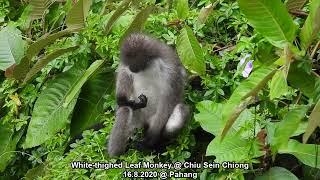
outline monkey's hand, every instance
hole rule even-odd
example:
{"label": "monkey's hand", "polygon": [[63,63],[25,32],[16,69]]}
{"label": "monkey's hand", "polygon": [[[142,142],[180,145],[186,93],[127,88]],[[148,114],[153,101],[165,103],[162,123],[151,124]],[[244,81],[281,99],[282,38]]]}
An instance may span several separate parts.
{"label": "monkey's hand", "polygon": [[139,102],[135,103],[135,105],[131,108],[136,109],[145,108],[147,104],[147,98],[144,94],[140,94],[142,95],[139,95],[138,100],[139,98]]}

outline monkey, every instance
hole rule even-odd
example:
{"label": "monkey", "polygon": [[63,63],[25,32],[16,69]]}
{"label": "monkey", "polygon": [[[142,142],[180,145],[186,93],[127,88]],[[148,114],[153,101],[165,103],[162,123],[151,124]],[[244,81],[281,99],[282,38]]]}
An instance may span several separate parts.
{"label": "monkey", "polygon": [[143,33],[132,33],[122,41],[120,49],[120,60],[117,71],[116,82],[116,100],[117,106],[115,122],[110,134],[108,142],[108,152],[109,156],[118,156],[124,153],[129,139],[137,128],[142,128],[145,130],[143,139],[141,142],[142,147],[152,149],[163,139],[169,139],[175,137],[188,120],[190,113],[189,106],[183,103],[184,88],[186,84],[187,73],[178,56],[175,50],[166,44],[150,36]]}

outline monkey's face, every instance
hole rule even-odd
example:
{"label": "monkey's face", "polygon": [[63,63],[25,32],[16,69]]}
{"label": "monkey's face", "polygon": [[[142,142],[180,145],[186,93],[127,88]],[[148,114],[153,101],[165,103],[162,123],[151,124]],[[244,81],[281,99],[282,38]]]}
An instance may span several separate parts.
{"label": "monkey's face", "polygon": [[126,57],[122,59],[122,61],[124,64],[124,65],[128,66],[129,70],[134,73],[139,73],[140,71],[144,71],[149,66],[151,59],[151,57],[140,55],[135,55],[133,56],[126,56]]}

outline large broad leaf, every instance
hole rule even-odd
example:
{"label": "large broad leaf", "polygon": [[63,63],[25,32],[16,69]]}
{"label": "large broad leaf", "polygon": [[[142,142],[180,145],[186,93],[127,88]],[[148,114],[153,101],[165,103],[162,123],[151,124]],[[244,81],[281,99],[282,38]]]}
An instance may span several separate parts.
{"label": "large broad leaf", "polygon": [[186,19],[188,17],[189,11],[188,0],[177,0],[176,2],[176,6],[177,14],[180,19]]}
{"label": "large broad leaf", "polygon": [[307,0],[288,0],[286,4],[287,9],[290,11],[294,11],[299,10],[303,7]]}
{"label": "large broad leaf", "polygon": [[[259,151],[258,144],[255,140],[255,142],[251,142],[246,139],[242,139],[241,136],[237,135],[233,135],[229,136],[229,135],[225,137],[224,141],[221,141],[220,137],[219,136],[214,139],[207,147],[206,156],[212,156],[212,155],[216,156],[215,162],[219,163],[225,161],[236,162],[240,162],[246,160],[250,158],[254,157],[258,157],[263,155],[263,152]],[[251,151],[254,150],[253,154],[249,155],[249,151],[253,152]]]}
{"label": "large broad leaf", "polygon": [[308,124],[305,134],[303,136],[303,142],[306,143],[308,139],[313,132],[317,127],[320,127],[320,100],[319,100],[313,110],[309,117]]}
{"label": "large broad leaf", "polygon": [[17,64],[19,63],[24,54],[26,43],[22,40],[22,36],[20,31],[14,27],[10,26],[7,26],[0,31],[0,70],[5,70],[12,65],[16,63]]}
{"label": "large broad leaf", "polygon": [[219,103],[215,103],[211,101],[202,101],[196,105],[196,107],[199,112],[199,113],[194,115],[195,120],[200,123],[201,127],[206,131],[209,132],[214,135],[217,136],[221,133],[223,126],[224,128],[225,122],[222,121],[222,116],[221,112],[223,108],[223,105]]}
{"label": "large broad leaf", "polygon": [[24,84],[28,81],[37,73],[43,68],[50,62],[60,56],[66,53],[74,50],[78,48],[78,46],[73,46],[75,47],[71,47],[62,49],[58,49],[42,58],[37,61],[37,62],[30,70],[26,75],[26,76],[23,81]]}
{"label": "large broad leaf", "polygon": [[29,5],[30,3],[31,9],[31,14],[30,12],[31,19],[37,19],[44,18],[45,14],[46,9],[47,10],[54,0],[30,0]]}
{"label": "large broad leaf", "polygon": [[65,98],[65,100],[63,104],[64,107],[68,107],[69,105],[75,98],[80,91],[85,82],[103,65],[105,61],[103,60],[98,60],[96,61],[90,65],[90,66],[84,73],[77,81],[72,87],[68,93]]}
{"label": "large broad leaf", "polygon": [[65,99],[69,92],[85,71],[84,69],[78,66],[74,66],[69,70],[61,74],[55,79],[51,80],[45,89],[41,93],[35,104],[32,114],[32,118],[29,124],[28,131],[27,130],[26,140],[24,144],[24,148],[29,148],[37,146],[43,143],[47,140],[54,136],[57,132],[66,127],[69,121],[69,117],[73,109],[76,102],[76,98],[71,102],[67,108],[62,106],[65,101]]}
{"label": "large broad leaf", "polygon": [[273,77],[270,84],[270,98],[271,100],[280,97],[288,92],[288,87],[286,78],[286,74],[284,69],[280,69],[282,70],[278,70]]}
{"label": "large broad leaf", "polygon": [[320,153],[318,152],[320,148],[320,145],[312,144],[303,144],[295,140],[291,139],[290,139],[286,146],[285,145],[281,146],[278,152],[278,153],[283,154],[289,154],[293,155],[297,158],[303,163],[311,167],[315,167],[320,168],[320,165],[319,161],[320,157]]}
{"label": "large broad leaf", "polygon": [[26,75],[29,71],[32,58],[38,54],[43,48],[52,43],[57,39],[71,34],[73,31],[74,30],[67,29],[50,35],[48,36],[43,36],[38,40],[32,44],[31,44],[27,50],[25,55],[22,59],[20,63],[14,68],[13,75],[14,78],[20,80],[24,79]]}
{"label": "large broad leaf", "polygon": [[302,29],[300,35],[301,43],[304,48],[308,48],[309,46],[320,30],[320,1],[318,0],[312,0],[310,6],[310,12],[308,17]]}
{"label": "large broad leaf", "polygon": [[199,43],[193,33],[190,27],[187,26],[181,30],[181,34],[179,36],[177,40],[177,51],[182,61],[182,62],[188,70],[198,73],[200,75],[204,75],[205,73],[205,68],[206,70],[203,53]]}
{"label": "large broad leaf", "polygon": [[230,98],[227,102],[222,113],[223,117],[223,119],[227,121],[227,122],[221,135],[222,139],[226,134],[237,118],[240,114],[246,107],[251,101],[248,97],[255,96],[265,85],[272,77],[276,71],[276,69],[273,65],[269,67],[262,67],[253,72],[248,79],[241,83],[236,89],[233,93]]}
{"label": "large broad leaf", "polygon": [[306,111],[307,113],[308,107],[306,106],[296,106],[288,112],[282,120],[278,123],[276,128],[275,129],[274,136],[271,143],[272,148],[275,153],[279,147],[283,144],[285,144],[287,143],[289,138],[294,134],[297,129],[299,125],[301,120],[305,117]]}
{"label": "large broad leaf", "polygon": [[9,124],[2,124],[1,122],[0,127],[0,168],[0,172],[3,172],[10,161],[14,156],[14,152],[17,144],[24,132],[24,128],[18,132],[14,132],[13,130],[14,128],[13,127],[8,125]]}
{"label": "large broad leaf", "polygon": [[122,37],[120,41],[121,42],[125,37],[131,33],[135,32],[139,32],[143,30],[144,24],[149,16],[155,8],[154,6],[149,6],[139,12],[136,16],[131,24]]}
{"label": "large broad leaf", "polygon": [[113,13],[111,17],[109,19],[105,27],[104,33],[108,35],[112,28],[112,27],[114,24],[118,19],[129,7],[132,1],[133,0],[124,0]]}
{"label": "large broad leaf", "polygon": [[295,38],[297,27],[290,16],[281,0],[238,0],[240,8],[247,18],[252,26],[260,33],[271,43],[277,47],[284,48],[287,43],[292,43]]}
{"label": "large broad leaf", "polygon": [[288,170],[282,167],[273,167],[268,171],[263,174],[264,175],[258,176],[254,179],[256,180],[298,180],[298,178],[292,173]]}
{"label": "large broad leaf", "polygon": [[78,30],[84,27],[85,27],[85,21],[89,11],[91,4],[91,0],[79,0],[72,8],[66,17],[66,21],[67,27],[74,30]]}
{"label": "large broad leaf", "polygon": [[104,110],[105,96],[112,93],[114,88],[114,81],[115,77],[112,70],[107,70],[103,69],[92,76],[84,85],[81,90],[75,109],[74,113],[72,118],[70,131],[72,137],[79,134],[84,130],[101,121],[100,117],[104,114]]}

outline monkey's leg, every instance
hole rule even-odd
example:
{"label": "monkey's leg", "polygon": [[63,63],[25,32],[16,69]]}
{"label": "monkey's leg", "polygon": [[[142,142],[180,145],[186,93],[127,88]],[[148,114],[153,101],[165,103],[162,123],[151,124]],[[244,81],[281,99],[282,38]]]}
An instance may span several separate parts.
{"label": "monkey's leg", "polygon": [[188,106],[184,104],[177,104],[174,109],[168,120],[168,121],[165,126],[163,133],[164,137],[169,138],[176,136],[190,118],[190,110]]}
{"label": "monkey's leg", "polygon": [[109,137],[108,148],[108,153],[110,157],[118,156],[122,154],[126,151],[128,141],[134,131],[134,127],[132,127],[133,115],[133,111],[130,107],[126,106],[122,106],[117,109],[116,116],[116,120]]}

